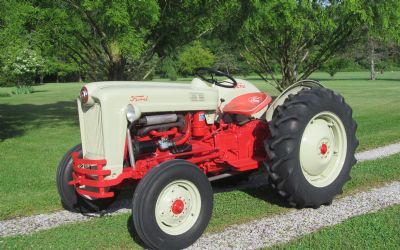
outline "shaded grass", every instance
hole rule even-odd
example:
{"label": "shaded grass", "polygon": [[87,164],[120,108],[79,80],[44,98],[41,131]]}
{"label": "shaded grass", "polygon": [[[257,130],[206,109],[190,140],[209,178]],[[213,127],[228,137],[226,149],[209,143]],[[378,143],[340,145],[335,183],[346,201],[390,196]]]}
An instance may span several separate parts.
{"label": "shaded grass", "polygon": [[[74,83],[66,84],[48,84],[35,87],[35,92],[31,94],[0,98],[0,175],[3,179],[0,183],[0,219],[29,215],[58,210],[61,208],[55,184],[55,172],[60,159],[68,149],[79,143],[80,139],[78,123],[78,118],[75,101],[82,84]],[[360,79],[367,79],[368,75],[363,72],[355,73],[341,73],[336,77],[347,78],[353,78],[357,80],[328,80],[325,85],[343,94],[354,110],[354,116],[360,126],[357,133],[361,145],[358,150],[364,150],[391,143],[400,141],[400,106],[399,102],[400,90],[400,83],[391,79],[400,79],[400,72],[392,73],[388,80],[369,81]],[[274,95],[278,94],[269,85],[259,80],[251,80],[261,89]],[[0,92],[8,92],[12,88],[0,88]],[[317,77],[325,78],[323,73],[316,73]],[[183,84],[191,79],[180,79]],[[244,199],[239,195],[238,199]]]}
{"label": "shaded grass", "polygon": [[275,247],[272,249],[399,249],[400,243],[400,235],[399,231],[400,225],[400,205],[396,205],[374,213],[358,216],[350,219],[341,224],[322,229],[319,231],[303,237],[292,242]]}
{"label": "shaded grass", "polygon": [[[65,249],[69,248],[76,249],[96,248],[103,249],[115,249],[142,248],[137,238],[132,239],[133,232],[131,224],[131,218],[129,214],[122,214],[110,217],[96,218],[90,221],[67,225],[45,231],[38,232],[31,235],[0,238],[0,248],[8,249],[19,248],[46,248]],[[265,187],[254,189],[214,194],[215,201],[212,219],[206,232],[213,232],[218,231],[229,225],[241,223],[260,218],[289,211],[290,209],[284,207],[281,199],[269,189]],[[359,163],[352,171],[353,179],[345,186],[344,193],[347,194],[377,186],[383,183],[400,179],[400,153],[389,157],[373,161]]]}

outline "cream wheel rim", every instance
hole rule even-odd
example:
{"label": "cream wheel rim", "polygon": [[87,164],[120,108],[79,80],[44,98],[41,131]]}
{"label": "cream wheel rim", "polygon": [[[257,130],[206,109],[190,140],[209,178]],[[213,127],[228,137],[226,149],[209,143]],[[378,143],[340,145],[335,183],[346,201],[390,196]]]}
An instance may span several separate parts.
{"label": "cream wheel rim", "polygon": [[195,223],[200,215],[201,205],[201,196],[196,186],[192,182],[185,180],[177,180],[170,183],[163,189],[159,195],[156,203],[155,212],[156,221],[161,230],[170,235],[179,235],[188,231]]}
{"label": "cream wheel rim", "polygon": [[317,187],[324,187],[334,182],[339,175],[343,167],[346,158],[347,150],[347,140],[345,127],[339,117],[335,114],[331,112],[321,112],[313,117],[307,125],[303,133],[300,146],[300,161],[302,172],[309,183]]}

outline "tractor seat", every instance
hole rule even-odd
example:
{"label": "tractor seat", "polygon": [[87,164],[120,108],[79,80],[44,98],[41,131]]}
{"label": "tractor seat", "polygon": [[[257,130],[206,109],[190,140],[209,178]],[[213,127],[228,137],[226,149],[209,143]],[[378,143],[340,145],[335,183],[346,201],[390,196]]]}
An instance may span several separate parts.
{"label": "tractor seat", "polygon": [[228,104],[224,106],[223,111],[225,113],[234,114],[238,114],[246,116],[250,116],[260,111],[268,105],[272,101],[272,97],[262,92],[255,92],[253,93],[248,93],[238,96],[231,100]]}

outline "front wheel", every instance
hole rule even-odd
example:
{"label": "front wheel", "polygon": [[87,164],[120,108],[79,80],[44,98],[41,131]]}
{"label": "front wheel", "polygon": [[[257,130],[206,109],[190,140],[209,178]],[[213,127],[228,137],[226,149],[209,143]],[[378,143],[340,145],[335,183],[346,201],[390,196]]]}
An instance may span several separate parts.
{"label": "front wheel", "polygon": [[290,205],[298,207],[318,207],[323,204],[329,204],[336,195],[342,192],[343,185],[349,180],[351,167],[356,163],[355,152],[358,142],[355,136],[357,126],[352,117],[352,110],[344,101],[343,97],[326,88],[314,88],[301,91],[295,95],[289,96],[283,104],[277,108],[273,118],[269,125],[271,136],[266,143],[266,150],[270,159],[270,166],[267,168],[272,185],[282,196],[286,198]]}
{"label": "front wheel", "polygon": [[210,184],[207,178],[199,168],[195,165],[183,160],[171,160],[157,166],[150,170],[140,182],[137,187],[134,194],[132,212],[133,221],[136,231],[145,244],[152,249],[182,249],[187,247],[194,243],[201,235],[205,229],[211,217],[213,205],[213,192]]}

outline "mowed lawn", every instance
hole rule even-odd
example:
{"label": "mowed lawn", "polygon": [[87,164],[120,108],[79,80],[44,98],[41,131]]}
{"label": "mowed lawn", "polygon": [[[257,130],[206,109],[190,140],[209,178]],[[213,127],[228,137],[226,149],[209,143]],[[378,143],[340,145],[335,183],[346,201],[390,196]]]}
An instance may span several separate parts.
{"label": "mowed lawn", "polygon": [[[0,183],[0,219],[3,219],[58,210],[61,208],[55,184],[55,173],[59,160],[69,148],[79,143],[79,133],[75,100],[82,85],[74,83],[66,84],[48,84],[34,88],[36,92],[32,94],[0,98],[0,175],[3,179]],[[336,80],[332,80],[325,74],[319,73],[312,76],[312,78],[321,78],[326,86],[343,94],[348,102],[353,107],[355,120],[359,123],[358,136],[360,143],[359,151],[400,141],[400,80],[400,72],[390,72],[378,77],[385,79],[374,81],[365,80],[368,78],[368,73],[346,73],[338,74]],[[241,192],[220,194],[219,199],[226,200],[226,207],[228,212],[232,197],[238,196],[234,199],[242,199]],[[278,94],[272,88],[254,77],[247,77],[254,82],[262,89],[274,95]],[[254,198],[245,199],[250,204],[260,199]],[[0,88],[0,92],[10,92],[10,88]],[[182,82],[189,81],[185,78]],[[263,201],[263,205],[268,203]]]}

